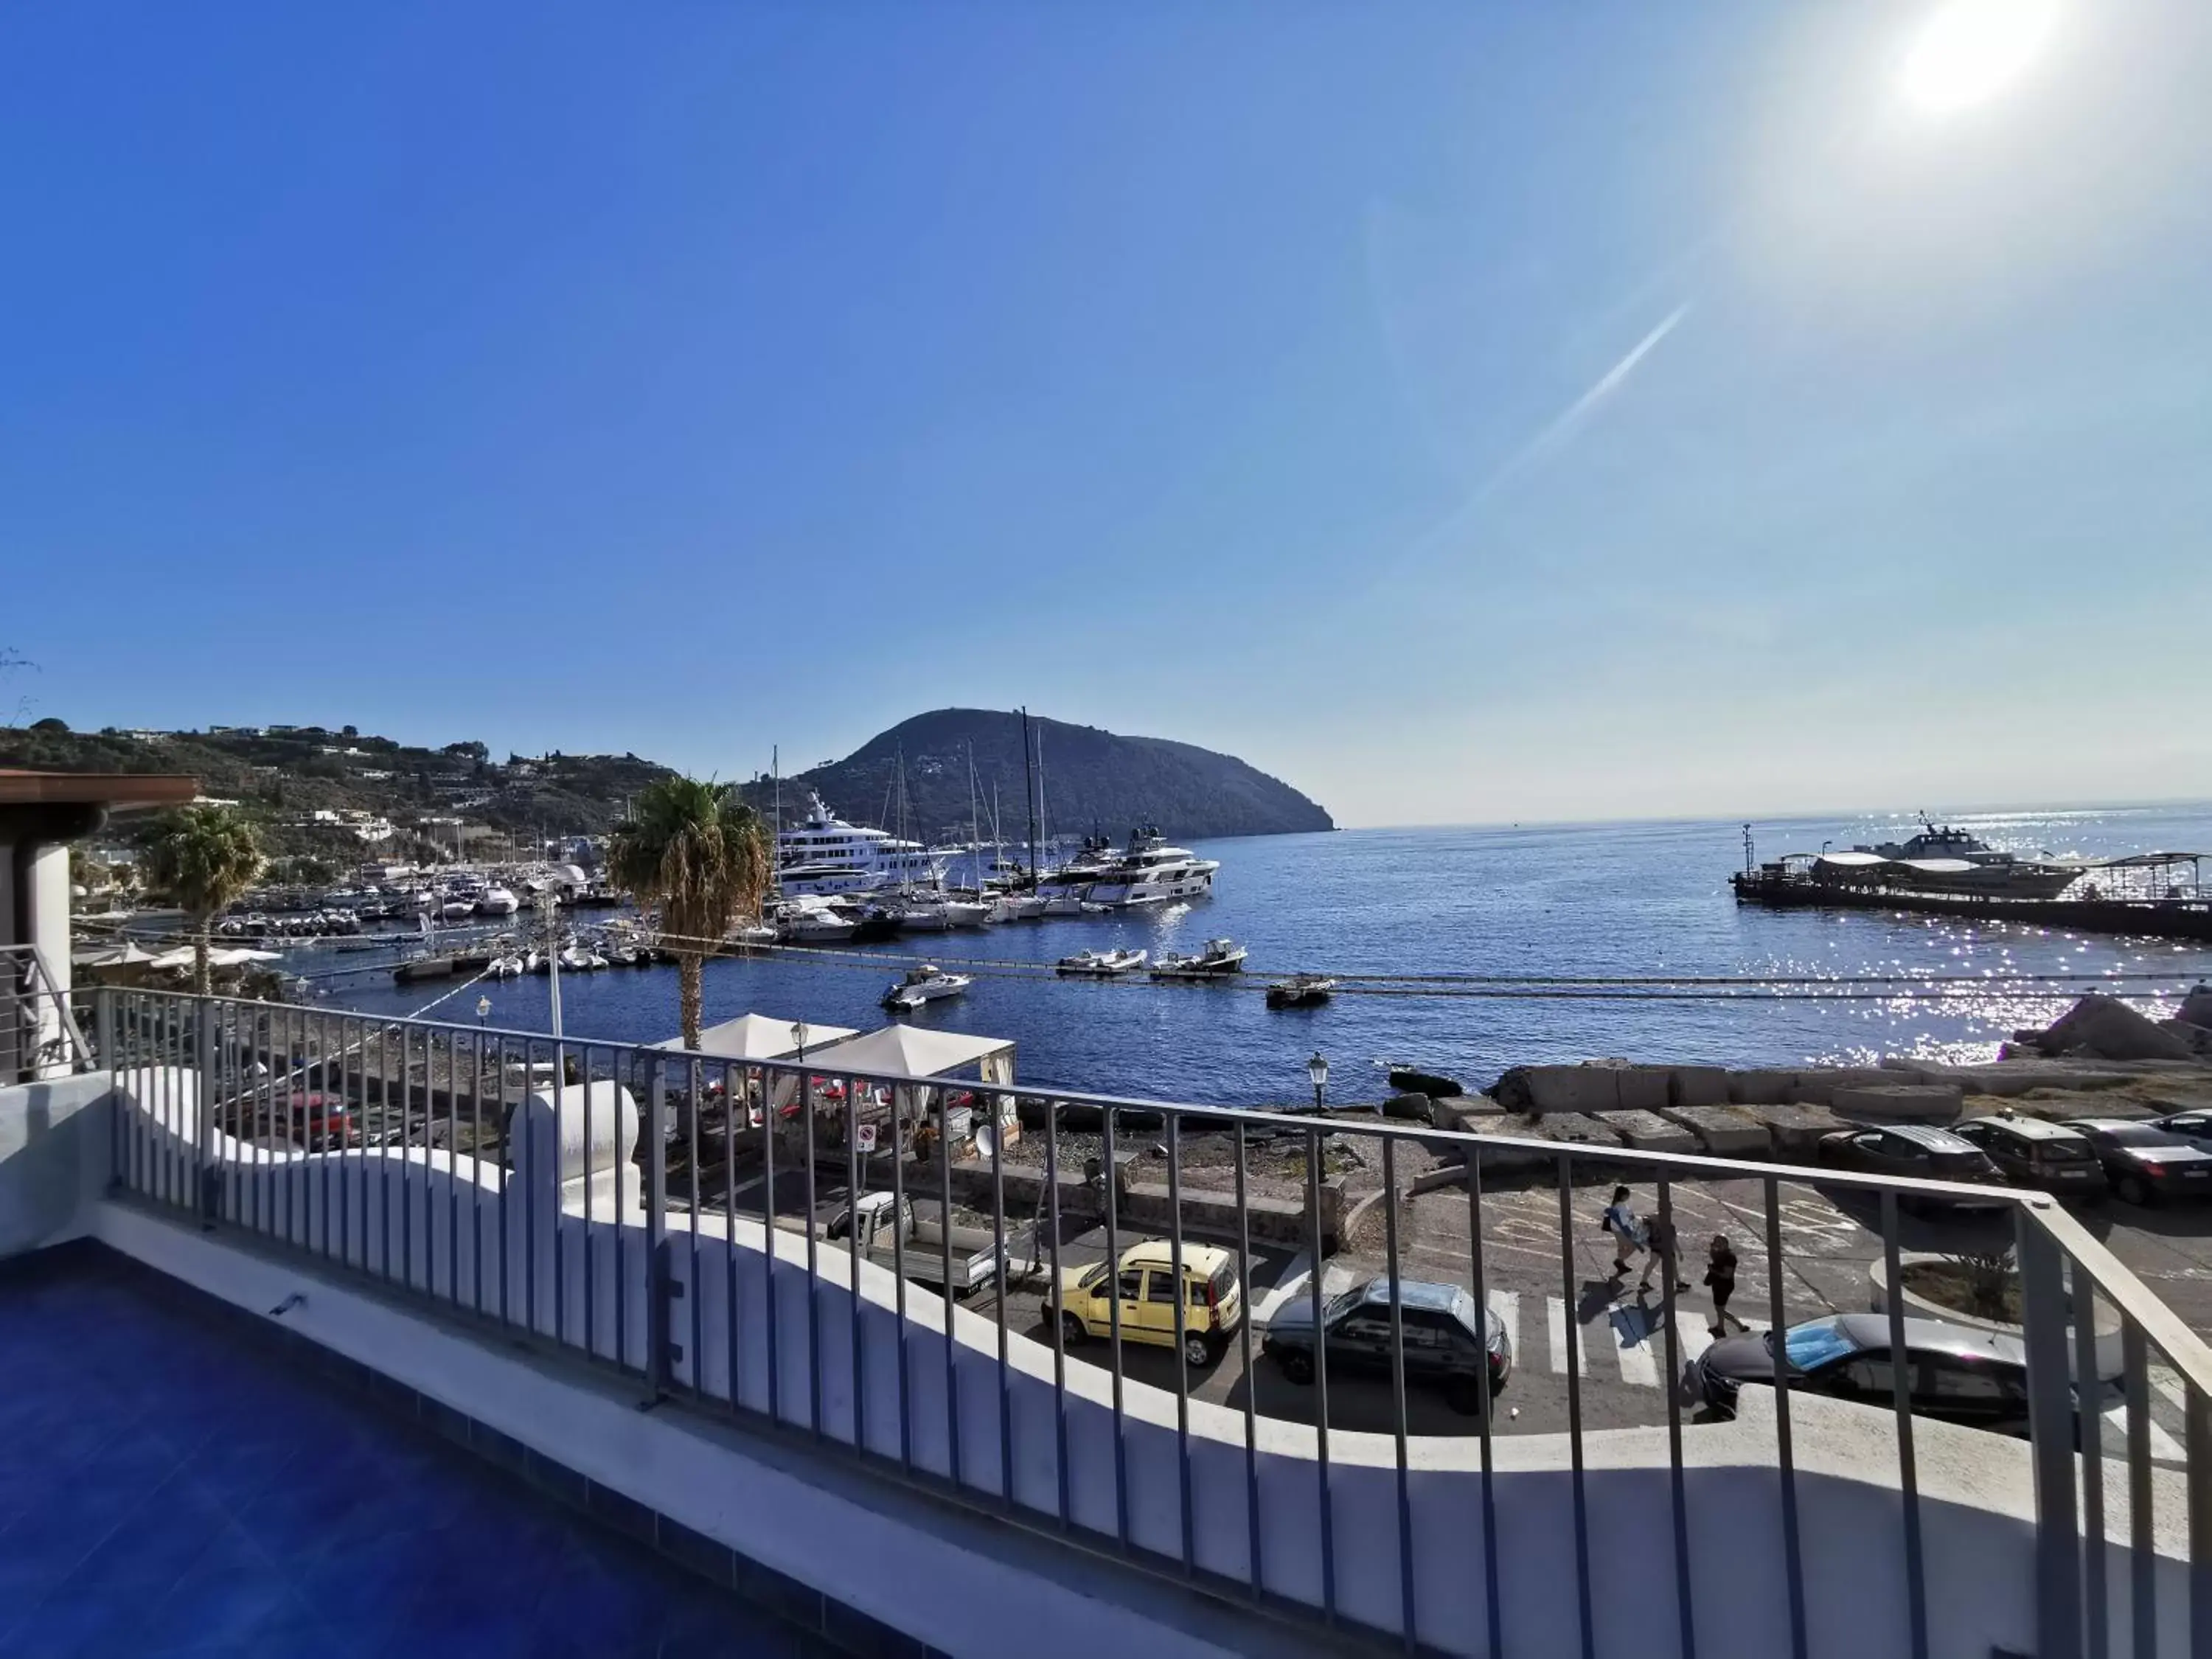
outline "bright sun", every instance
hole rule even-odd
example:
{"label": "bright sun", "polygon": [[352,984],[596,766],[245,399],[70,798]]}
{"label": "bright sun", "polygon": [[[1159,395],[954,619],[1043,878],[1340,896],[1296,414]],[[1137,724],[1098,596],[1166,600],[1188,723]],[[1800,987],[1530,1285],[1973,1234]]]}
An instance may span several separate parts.
{"label": "bright sun", "polygon": [[2043,46],[2057,17],[2057,0],[1946,0],[1925,25],[1904,66],[1903,87],[1907,97],[1930,112],[1947,112],[1977,104],[1998,93],[2027,66]]}

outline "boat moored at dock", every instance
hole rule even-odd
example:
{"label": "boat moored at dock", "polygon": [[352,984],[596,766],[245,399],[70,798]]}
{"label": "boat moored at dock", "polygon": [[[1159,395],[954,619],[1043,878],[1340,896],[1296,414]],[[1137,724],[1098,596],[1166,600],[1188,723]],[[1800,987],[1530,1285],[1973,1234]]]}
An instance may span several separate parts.
{"label": "boat moored at dock", "polygon": [[1060,959],[1055,971],[1061,975],[1110,978],[1133,972],[1144,967],[1149,956],[1145,949],[1097,950],[1089,949]]}
{"label": "boat moored at dock", "polygon": [[1193,954],[1163,953],[1149,975],[1153,981],[1195,981],[1221,978],[1242,971],[1249,951],[1228,938],[1208,939],[1200,951]]}
{"label": "boat moored at dock", "polygon": [[1316,975],[1297,975],[1267,988],[1265,1000],[1267,1007],[1281,1009],[1316,1006],[1328,1000],[1336,988],[1337,981]]}

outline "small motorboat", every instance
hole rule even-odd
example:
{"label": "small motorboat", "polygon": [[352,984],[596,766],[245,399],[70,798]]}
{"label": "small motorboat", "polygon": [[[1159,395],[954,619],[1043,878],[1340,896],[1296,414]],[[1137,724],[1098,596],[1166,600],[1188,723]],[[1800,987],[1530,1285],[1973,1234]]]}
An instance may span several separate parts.
{"label": "small motorboat", "polygon": [[514,915],[519,908],[519,900],[510,890],[495,884],[486,888],[477,898],[475,907],[478,912],[489,915]]}
{"label": "small motorboat", "polygon": [[1070,890],[1055,893],[1044,898],[1041,914],[1049,916],[1072,916],[1083,915],[1092,908],[1086,903],[1080,891]]}
{"label": "small motorboat", "polygon": [[902,978],[892,982],[882,1000],[882,1006],[895,1013],[912,1012],[927,1002],[957,996],[972,985],[972,976],[945,973],[933,964],[926,963],[908,971]]}
{"label": "small motorboat", "polygon": [[597,958],[582,946],[572,945],[559,951],[558,964],[563,972],[587,972],[593,965],[605,966],[604,958]]}
{"label": "small motorboat", "polygon": [[1144,949],[1102,951],[1087,949],[1058,961],[1058,974],[1071,976],[1111,977],[1135,971],[1145,965],[1149,953]]}
{"label": "small motorboat", "polygon": [[915,901],[907,902],[896,908],[893,913],[902,931],[944,931],[953,925],[950,906],[943,902]]}
{"label": "small motorboat", "polygon": [[947,927],[981,927],[995,920],[991,903],[958,899],[947,899],[942,905]]}
{"label": "small motorboat", "polygon": [[1248,953],[1246,949],[1224,938],[1208,940],[1198,953],[1188,955],[1164,953],[1149,975],[1155,981],[1201,980],[1222,977],[1241,971]]}
{"label": "small motorboat", "polygon": [[495,957],[489,965],[488,972],[493,978],[501,980],[521,976],[526,971],[525,959],[517,954]]}
{"label": "small motorboat", "polygon": [[1335,980],[1315,975],[1296,975],[1267,988],[1264,1000],[1269,1008],[1293,1008],[1316,1006],[1328,1000],[1336,987]]}
{"label": "small motorboat", "polygon": [[774,926],[763,922],[738,924],[726,935],[726,942],[747,946],[772,945],[776,941],[777,931]]}

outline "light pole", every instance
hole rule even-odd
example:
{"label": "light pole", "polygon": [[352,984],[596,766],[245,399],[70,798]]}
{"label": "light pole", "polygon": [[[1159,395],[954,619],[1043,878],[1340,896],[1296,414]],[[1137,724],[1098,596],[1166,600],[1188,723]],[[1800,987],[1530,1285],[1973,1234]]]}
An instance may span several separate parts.
{"label": "light pole", "polygon": [[1329,1071],[1328,1063],[1324,1056],[1317,1049],[1308,1063],[1308,1072],[1313,1085],[1315,1110],[1319,1113],[1323,1108],[1324,1093]]}
{"label": "light pole", "polygon": [[797,1062],[801,1068],[798,1076],[796,1103],[802,1113],[811,1116],[811,1101],[808,1097],[807,1079],[804,1070],[808,1029],[805,1021],[794,1021],[790,1030],[796,1046]]}

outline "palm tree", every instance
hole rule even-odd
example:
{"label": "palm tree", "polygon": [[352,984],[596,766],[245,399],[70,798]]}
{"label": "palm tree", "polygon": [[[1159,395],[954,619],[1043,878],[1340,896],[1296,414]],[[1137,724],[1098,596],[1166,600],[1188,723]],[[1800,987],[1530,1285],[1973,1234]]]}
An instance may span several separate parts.
{"label": "palm tree", "polygon": [[770,858],[767,835],[759,816],[722,786],[673,775],[653,782],[635,797],[630,817],[611,837],[607,866],[614,881],[634,895],[640,906],[660,906],[663,943],[676,954],[679,972],[681,1022],[684,1047],[696,1050],[701,1040],[703,960],[719,944],[738,916],[758,910],[769,882]]}
{"label": "palm tree", "polygon": [[184,910],[194,927],[194,991],[204,997],[210,992],[210,941],[214,918],[244,896],[264,870],[264,861],[253,827],[232,807],[200,803],[177,809],[163,820],[145,860],[151,885],[171,898]]}

